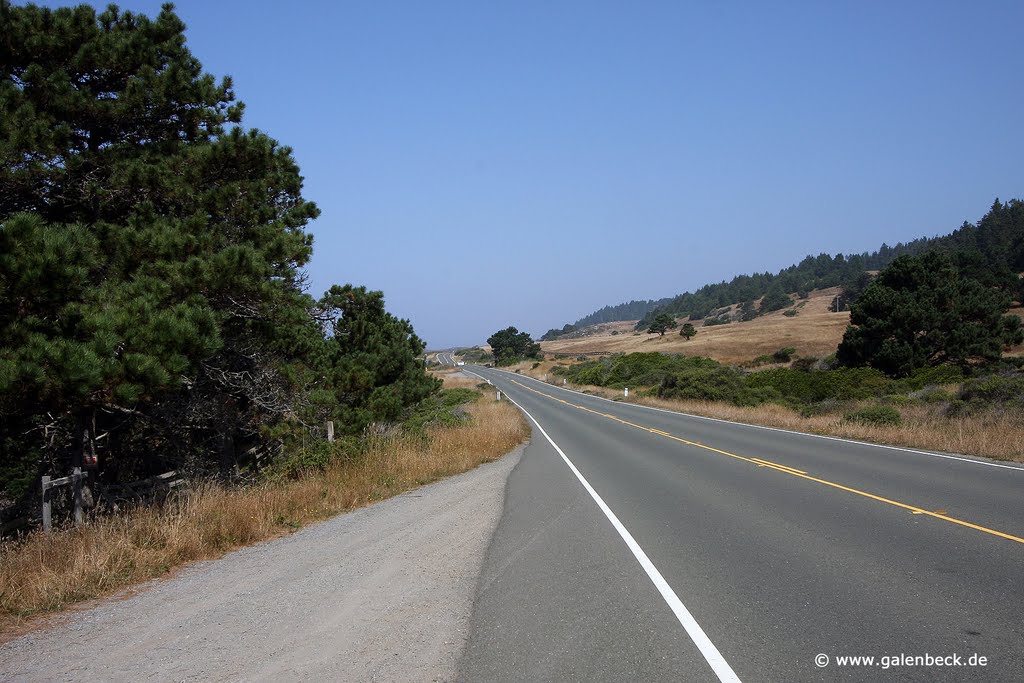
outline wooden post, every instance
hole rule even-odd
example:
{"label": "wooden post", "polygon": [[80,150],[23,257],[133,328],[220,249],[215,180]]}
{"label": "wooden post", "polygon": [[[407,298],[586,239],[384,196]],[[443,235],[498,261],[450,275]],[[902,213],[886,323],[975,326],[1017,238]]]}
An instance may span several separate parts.
{"label": "wooden post", "polygon": [[333,421],[327,421],[326,424],[327,438],[328,442],[334,442],[334,425]]}
{"label": "wooden post", "polygon": [[499,389],[496,394],[496,400],[499,401],[501,400],[501,393]]}
{"label": "wooden post", "polygon": [[626,387],[624,389],[624,397],[627,398],[629,397],[629,389],[630,388]]}
{"label": "wooden post", "polygon": [[42,518],[44,531],[50,531],[52,524],[52,514],[50,498],[50,489],[49,485],[51,477],[45,474],[42,478]]}
{"label": "wooden post", "polygon": [[73,512],[75,524],[80,526],[84,521],[84,513],[82,485],[83,478],[81,467],[75,467],[73,471]]}

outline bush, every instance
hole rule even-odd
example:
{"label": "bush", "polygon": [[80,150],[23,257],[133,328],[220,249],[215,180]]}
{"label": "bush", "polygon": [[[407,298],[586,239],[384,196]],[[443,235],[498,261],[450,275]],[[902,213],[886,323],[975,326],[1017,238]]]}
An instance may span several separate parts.
{"label": "bush", "polygon": [[815,365],[818,363],[819,359],[815,357],[803,357],[795,360],[792,364],[793,369],[805,372],[809,372],[813,370]]}
{"label": "bush", "polygon": [[957,399],[976,406],[1001,406],[1012,405],[1024,408],[1024,375],[993,375],[965,382],[957,395]]}
{"label": "bush", "polygon": [[882,426],[897,426],[901,424],[902,420],[900,413],[894,408],[890,406],[879,405],[867,407],[847,414],[844,418],[848,421],[867,425]]}
{"label": "bush", "polygon": [[840,409],[843,403],[834,399],[826,399],[826,400],[804,406],[800,410],[800,415],[805,418],[833,413]]}
{"label": "bush", "polygon": [[809,404],[831,399],[846,401],[872,398],[891,393],[894,383],[879,371],[868,368],[845,368],[833,370],[805,371],[789,368],[777,368],[752,373],[746,377],[746,385],[752,389],[770,387],[776,389],[781,396],[790,401],[801,404]]}
{"label": "bush", "polygon": [[793,317],[797,315],[798,315],[798,311],[794,309],[789,309],[785,311],[784,310],[783,315],[787,317]]}
{"label": "bush", "polygon": [[796,349],[792,347],[782,347],[772,354],[773,361],[777,363],[787,363],[792,360],[792,356],[796,354]]}

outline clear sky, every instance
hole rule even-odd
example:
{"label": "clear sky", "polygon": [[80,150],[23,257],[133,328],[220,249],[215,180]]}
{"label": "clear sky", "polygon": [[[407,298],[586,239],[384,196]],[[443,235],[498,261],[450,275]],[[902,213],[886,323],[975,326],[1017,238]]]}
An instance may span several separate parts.
{"label": "clear sky", "polygon": [[[417,1],[311,2],[182,0],[176,4],[193,52],[214,75],[230,74],[247,109],[246,122],[291,146],[306,178],[306,193],[323,212],[311,228],[316,240],[310,272],[313,295],[336,283],[352,282],[384,291],[390,311],[410,321],[432,348],[481,343],[493,332],[512,324],[537,336],[607,304],[672,295],[746,272],[780,269],[813,252],[848,253],[949,231],[980,218],[994,200],[1024,196],[1024,56],[1020,35],[1023,2],[781,2]],[[156,14],[159,2],[124,0],[122,8]]]}

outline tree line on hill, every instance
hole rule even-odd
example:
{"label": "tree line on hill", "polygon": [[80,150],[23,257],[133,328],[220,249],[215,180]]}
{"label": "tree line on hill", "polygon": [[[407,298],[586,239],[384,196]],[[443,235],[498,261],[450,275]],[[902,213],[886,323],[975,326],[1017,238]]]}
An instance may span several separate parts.
{"label": "tree line on hill", "polygon": [[0,0],[0,218],[0,497],[5,504],[37,495],[40,474],[66,475],[74,465],[90,468],[90,485],[126,482],[170,470],[237,480],[240,467],[260,456],[270,462],[291,442],[322,434],[325,420],[333,420],[340,436],[357,439],[370,424],[397,420],[439,386],[423,369],[423,345],[410,324],[387,313],[382,294],[351,285],[334,286],[318,299],[307,294],[303,267],[312,255],[312,237],[304,228],[319,210],[302,196],[302,179],[290,149],[258,130],[245,130],[230,79],[214,80],[185,46],[184,25],[168,4],[154,19],[112,7],[98,14],[89,5],[54,10]]}
{"label": "tree line on hill", "polygon": [[[722,314],[722,309],[740,304],[740,320],[749,320],[761,314],[790,306],[789,293],[804,297],[812,290],[840,286],[844,292],[837,300],[839,310],[848,310],[870,283],[869,271],[879,271],[902,255],[917,255],[934,250],[946,252],[960,273],[987,286],[997,287],[1019,301],[1024,297],[1024,288],[1016,274],[1024,270],[1024,203],[1015,199],[1004,203],[996,199],[988,213],[975,225],[966,222],[957,230],[946,236],[919,239],[891,246],[884,244],[876,251],[868,253],[808,256],[799,263],[773,274],[768,272],[737,276],[730,281],[706,285],[697,290],[666,299],[607,306],[575,323],[570,330],[551,329],[542,339],[552,339],[573,330],[595,323],[638,319],[636,330],[647,330],[659,314],[713,324],[729,321]],[[754,305],[757,299],[762,299],[760,306]]]}

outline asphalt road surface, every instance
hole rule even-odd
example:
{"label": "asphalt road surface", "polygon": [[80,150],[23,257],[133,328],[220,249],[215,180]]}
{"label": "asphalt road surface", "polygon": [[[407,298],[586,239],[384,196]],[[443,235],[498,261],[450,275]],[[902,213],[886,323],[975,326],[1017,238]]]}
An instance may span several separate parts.
{"label": "asphalt road surface", "polygon": [[[458,679],[468,681],[888,681],[1024,681],[1024,467],[971,458],[942,456],[727,423],[598,399],[493,369],[473,367],[534,419],[534,438],[507,482],[504,510],[487,553],[474,602],[469,642],[459,664]],[[875,657],[873,664],[842,662],[844,657]]]}

